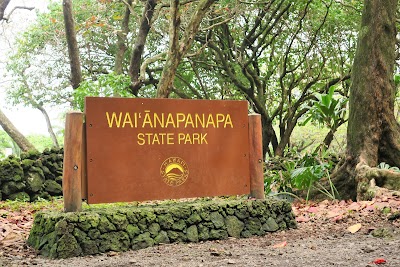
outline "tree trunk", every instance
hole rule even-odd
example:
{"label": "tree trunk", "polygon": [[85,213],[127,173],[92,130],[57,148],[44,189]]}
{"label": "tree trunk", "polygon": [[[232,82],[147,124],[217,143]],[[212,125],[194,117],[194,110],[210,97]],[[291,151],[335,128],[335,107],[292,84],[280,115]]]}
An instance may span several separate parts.
{"label": "tree trunk", "polygon": [[0,0],[0,21],[4,19],[5,19],[4,16],[5,9],[6,9],[10,1],[11,0]]}
{"label": "tree trunk", "polygon": [[72,9],[72,0],[63,0],[63,11],[65,27],[66,37],[70,62],[71,76],[71,84],[74,89],[78,88],[80,83],[82,79],[81,68],[78,45],[76,37],[75,26]]}
{"label": "tree trunk", "polygon": [[22,151],[36,150],[36,148],[20,133],[12,123],[0,109],[0,125],[4,130],[15,142]]}
{"label": "tree trunk", "polygon": [[50,119],[47,112],[42,106],[38,105],[36,105],[36,109],[37,107],[42,113],[45,118],[48,132],[51,138],[54,147],[59,148],[59,144],[55,134],[52,127]]}
{"label": "tree trunk", "polygon": [[[267,153],[269,156],[273,156],[274,152],[278,145],[278,142],[277,137],[273,128],[272,120],[264,115],[262,114],[261,113],[262,130],[263,156],[264,160]],[[272,146],[272,151],[270,150],[269,145],[270,143]]]}
{"label": "tree trunk", "polygon": [[129,73],[131,78],[132,88],[132,93],[137,96],[140,88],[142,84],[142,81],[139,81],[140,71],[142,56],[144,50],[147,37],[151,27],[151,21],[153,17],[155,8],[157,1],[153,0],[147,0],[143,12],[139,29],[134,45],[130,62]]}
{"label": "tree trunk", "polygon": [[[127,49],[126,43],[127,39],[127,36],[129,32],[129,28],[130,10],[129,6],[127,6],[124,15],[124,17],[121,24],[121,29],[117,34],[117,45],[118,49],[116,53],[114,70],[116,74],[122,74],[123,72],[123,66],[125,53]],[[132,0],[128,0],[126,5],[130,5],[132,4]]]}
{"label": "tree trunk", "polygon": [[349,113],[347,136],[347,154],[345,163],[333,176],[335,184],[340,193],[342,198],[367,199],[374,196],[374,189],[375,179],[371,173],[372,167],[376,167],[381,161],[393,166],[400,166],[400,128],[394,117],[394,103],[395,89],[393,80],[395,57],[396,29],[395,24],[396,18],[397,0],[387,0],[384,5],[380,0],[365,0],[356,53],[352,70],[352,84],[350,92]]}
{"label": "tree trunk", "polygon": [[179,6],[179,0],[170,0],[171,22],[169,31],[170,39],[169,49],[166,60],[157,89],[157,97],[162,98],[166,98],[168,97],[172,87],[178,66],[182,58],[190,48],[198,31],[201,22],[204,17],[211,6],[216,0],[200,0],[186,27],[179,42],[179,28],[180,23]]}

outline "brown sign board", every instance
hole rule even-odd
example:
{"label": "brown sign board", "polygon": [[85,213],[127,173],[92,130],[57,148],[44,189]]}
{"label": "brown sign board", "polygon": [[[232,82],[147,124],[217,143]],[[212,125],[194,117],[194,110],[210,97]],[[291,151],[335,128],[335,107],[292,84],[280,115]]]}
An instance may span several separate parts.
{"label": "brown sign board", "polygon": [[86,128],[87,190],[88,203],[104,203],[213,196],[250,194],[248,127],[248,115],[247,101],[160,99],[87,97],[85,101]]}

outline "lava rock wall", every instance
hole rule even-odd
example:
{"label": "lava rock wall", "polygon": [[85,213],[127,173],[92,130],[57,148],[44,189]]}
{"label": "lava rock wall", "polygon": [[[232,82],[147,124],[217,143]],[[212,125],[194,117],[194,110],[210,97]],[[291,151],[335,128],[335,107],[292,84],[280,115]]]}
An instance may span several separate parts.
{"label": "lava rock wall", "polygon": [[14,200],[16,199],[30,201],[34,201],[40,199],[49,199],[53,196],[62,196],[62,184],[63,162],[63,149],[47,149],[42,153],[34,151],[23,153],[21,154],[21,158],[10,156],[0,162],[0,200]]}
{"label": "lava rock wall", "polygon": [[171,204],[92,209],[81,212],[68,213],[56,212],[43,212],[37,213],[28,240],[28,244],[38,250],[42,255],[53,258],[64,258],[96,254],[111,251],[120,251],[135,250],[161,244],[180,242],[196,242],[210,240],[225,239],[229,237],[243,238],[296,227],[296,222],[290,203],[277,199],[255,200],[214,200],[199,200],[192,202],[176,202]]}

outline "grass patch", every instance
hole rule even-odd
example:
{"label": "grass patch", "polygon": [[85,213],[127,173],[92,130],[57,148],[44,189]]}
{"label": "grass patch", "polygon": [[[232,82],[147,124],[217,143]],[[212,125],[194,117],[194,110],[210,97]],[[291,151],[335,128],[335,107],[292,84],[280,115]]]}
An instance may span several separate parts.
{"label": "grass patch", "polygon": [[[322,143],[326,135],[329,131],[329,129],[322,127],[317,126],[310,123],[304,126],[296,126],[293,131],[291,138],[292,146],[297,147],[302,147],[307,145],[311,143],[303,152],[310,152],[314,151],[316,147]],[[338,128],[330,147],[329,151],[334,154],[341,154],[345,152],[346,141],[347,127],[347,123]]]}
{"label": "grass patch", "polygon": [[0,201],[0,209],[7,210],[13,212],[19,212],[28,210],[33,212],[40,211],[48,210],[61,211],[63,210],[63,200],[60,196],[51,200],[40,199],[34,202],[25,201],[19,200],[12,200]]}

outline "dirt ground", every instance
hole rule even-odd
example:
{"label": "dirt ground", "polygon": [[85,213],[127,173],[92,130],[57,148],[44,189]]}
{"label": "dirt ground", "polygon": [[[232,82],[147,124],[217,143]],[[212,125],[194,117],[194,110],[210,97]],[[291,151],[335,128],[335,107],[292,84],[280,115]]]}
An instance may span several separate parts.
{"label": "dirt ground", "polygon": [[299,203],[292,205],[298,222],[298,228],[261,237],[254,237],[246,239],[236,239],[232,238],[225,240],[185,244],[175,244],[163,245],[145,249],[120,253],[114,252],[99,255],[58,260],[50,260],[37,255],[21,241],[13,243],[0,242],[0,266],[71,266],[75,267],[104,266],[198,266],[330,266],[336,266],[363,267],[381,265],[385,266],[400,267],[400,197],[391,196],[362,202],[348,202],[326,201],[319,203]]}

